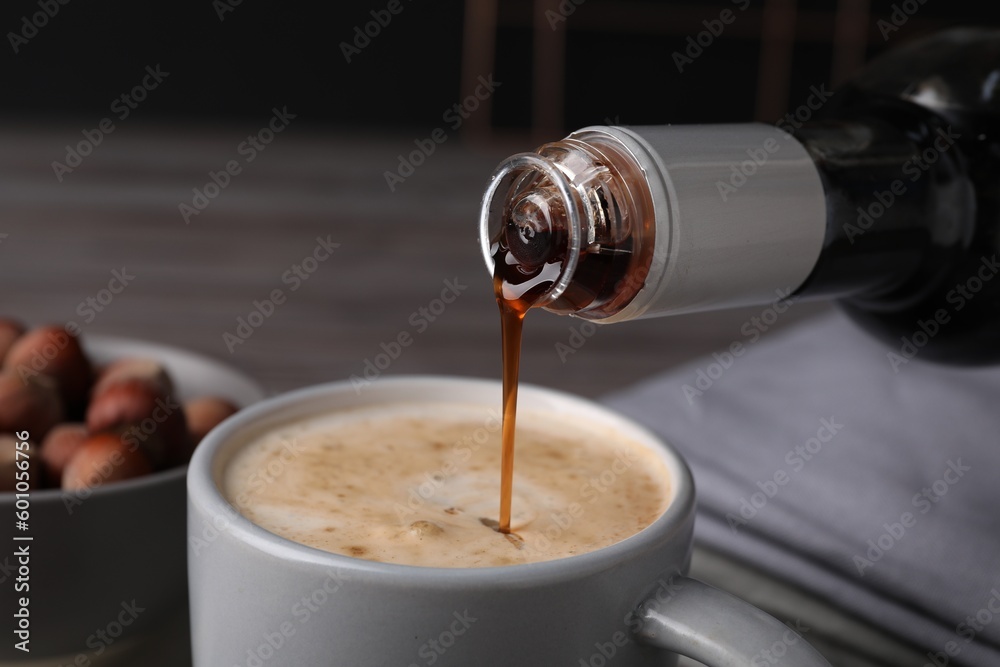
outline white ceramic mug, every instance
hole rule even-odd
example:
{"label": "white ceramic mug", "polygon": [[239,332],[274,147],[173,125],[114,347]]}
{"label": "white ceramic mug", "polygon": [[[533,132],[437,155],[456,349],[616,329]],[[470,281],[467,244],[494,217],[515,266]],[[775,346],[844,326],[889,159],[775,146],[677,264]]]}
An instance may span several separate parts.
{"label": "white ceramic mug", "polygon": [[[350,383],[335,383],[300,390],[261,402],[222,423],[200,444],[188,471],[188,563],[195,667],[257,667],[478,666],[529,667],[625,665],[635,666],[674,665],[679,653],[716,667],[774,664],[802,667],[830,666],[824,658],[785,625],[741,600],[687,577],[692,544],[695,496],[691,473],[676,452],[647,430],[597,404],[548,389],[522,385],[520,402],[575,419],[608,425],[655,451],[669,469],[672,499],[666,512],[647,528],[615,545],[569,558],[514,566],[460,569],[416,567],[354,559],[294,543],[254,525],[231,506],[220,491],[221,476],[234,453],[262,429],[352,407],[430,400],[498,407],[501,394],[498,382],[460,378],[405,377],[381,379],[357,393]],[[785,649],[776,663],[774,646]]]}

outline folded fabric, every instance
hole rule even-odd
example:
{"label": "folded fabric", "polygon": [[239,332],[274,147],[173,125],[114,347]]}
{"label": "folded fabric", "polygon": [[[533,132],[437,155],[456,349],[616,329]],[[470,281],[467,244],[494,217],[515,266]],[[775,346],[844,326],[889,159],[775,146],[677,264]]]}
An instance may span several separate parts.
{"label": "folded fabric", "polygon": [[918,347],[887,347],[868,336],[838,311],[719,352],[605,398],[606,403],[652,428],[681,451],[694,471],[699,501],[696,540],[813,593],[923,649],[927,665],[1000,666],[1000,368],[961,368],[923,362]]}

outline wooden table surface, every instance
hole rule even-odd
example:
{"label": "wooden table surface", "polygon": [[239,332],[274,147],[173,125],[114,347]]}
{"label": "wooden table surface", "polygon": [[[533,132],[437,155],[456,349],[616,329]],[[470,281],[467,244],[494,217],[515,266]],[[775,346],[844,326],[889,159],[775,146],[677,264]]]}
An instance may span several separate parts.
{"label": "wooden table surface", "polygon": [[[467,149],[453,136],[391,193],[383,173],[397,168],[399,154],[413,150],[413,138],[325,132],[292,125],[248,163],[236,147],[259,127],[250,124],[192,128],[125,125],[109,136],[59,181],[51,162],[65,162],[67,145],[81,141],[81,127],[52,125],[5,126],[0,133],[0,273],[3,283],[0,313],[33,322],[78,323],[84,335],[115,334],[171,344],[210,355],[246,371],[271,392],[363,374],[367,364],[405,333],[413,339],[381,374],[446,374],[500,377],[498,312],[477,243],[477,205],[492,169],[502,157],[533,146],[518,142]],[[741,340],[740,327],[760,308],[581,329],[580,321],[539,311],[528,314],[522,380],[596,396]],[[185,220],[178,207],[234,159],[242,170],[203,210]],[[780,329],[825,307],[798,303],[774,325]],[[285,298],[266,319],[250,314],[276,290]],[[320,238],[338,245],[323,262],[302,261],[313,254]],[[116,295],[108,289],[116,270],[124,274],[128,284]],[[458,295],[450,305],[437,301],[445,289]],[[237,332],[239,317],[261,325]]]}

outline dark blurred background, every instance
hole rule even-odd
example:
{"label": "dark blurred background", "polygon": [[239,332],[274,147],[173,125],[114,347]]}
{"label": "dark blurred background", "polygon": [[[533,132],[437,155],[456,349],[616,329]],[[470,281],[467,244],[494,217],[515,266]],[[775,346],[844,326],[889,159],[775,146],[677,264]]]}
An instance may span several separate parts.
{"label": "dark blurred background", "polygon": [[[87,3],[80,0],[9,0],[0,6],[0,233],[0,312],[35,323],[77,321],[88,335],[124,335],[174,344],[228,360],[251,373],[273,391],[354,375],[403,331],[417,338],[385,373],[447,373],[498,377],[499,359],[497,312],[476,241],[477,202],[497,161],[591,123],[618,124],[775,121],[805,101],[813,87],[833,89],[879,52],[953,25],[1000,25],[997,3],[966,0],[738,0],[686,2],[375,0],[295,5],[243,0]],[[523,378],[595,396],[744,339],[741,327],[759,308],[605,327],[583,339],[578,322],[541,313],[528,319]],[[342,245],[294,294],[280,276],[312,250],[321,234]],[[275,288],[285,289],[289,301],[239,345],[227,345],[224,338]],[[206,208],[185,220],[179,210],[234,158],[243,168]],[[111,271],[125,266],[138,277],[90,320],[81,319],[80,305],[107,285]],[[422,332],[409,320],[456,278],[467,287],[461,298]],[[276,107],[296,116],[250,164],[237,146],[266,126]],[[438,128],[445,138],[404,183],[390,185],[388,175]],[[106,117],[116,126],[68,173],[58,169]],[[121,119],[122,100],[147,78],[147,67],[170,73]],[[800,304],[783,316],[772,331],[824,310],[823,304]],[[473,98],[480,79],[501,83],[492,95]],[[459,117],[452,107],[472,101]]]}
{"label": "dark blurred background", "polygon": [[[50,1],[59,10],[15,55],[8,33],[2,53],[3,85],[0,108],[5,117],[66,120],[104,114],[111,99],[134,84],[146,65],[158,63],[171,74],[171,86],[142,104],[142,120],[221,121],[256,118],[278,102],[294,107],[309,124],[377,130],[420,129],[440,123],[443,109],[458,99],[464,80],[492,72],[503,85],[492,100],[492,113],[476,114],[474,129],[521,132],[544,121],[555,132],[612,119],[628,124],[774,120],[803,99],[812,85],[836,85],[875,54],[916,36],[956,25],[981,25],[1000,21],[997,3],[968,0],[767,0],[660,2],[588,0],[491,1],[397,0],[401,10],[348,64],[342,50],[388,1],[284,4],[234,0],[160,3],[113,2],[93,3]],[[671,57],[726,9],[736,18],[680,73]],[[0,9],[0,30],[21,33],[23,18],[40,11],[39,0],[7,0]],[[901,9],[906,22],[892,21],[894,9]]]}
{"label": "dark blurred background", "polygon": [[[0,313],[34,323],[75,324],[84,336],[123,336],[173,345],[220,359],[254,377],[270,393],[331,380],[408,373],[500,376],[499,318],[476,238],[479,200],[496,163],[588,124],[774,122],[806,101],[813,88],[833,89],[881,52],[955,25],[1000,26],[1000,5],[994,0],[730,0],[673,2],[585,0],[374,0],[292,4],[245,0],[90,2],[82,0],[4,0],[0,8]],[[745,327],[763,312],[759,307],[594,328],[546,313],[530,313],[525,329],[522,380],[596,397],[672,367],[694,382],[708,355],[738,342],[750,345]],[[852,667],[921,664],[922,657],[884,637],[883,659],[863,661],[849,647],[876,630],[844,618],[816,629],[809,638]],[[264,137],[275,108],[295,116],[250,159],[240,149],[251,136]],[[828,304],[794,303],[764,335],[828,311]],[[388,176],[437,130],[439,141],[402,182],[391,184]],[[240,168],[196,213],[183,214],[231,162]],[[741,593],[766,606],[775,585],[750,572]],[[176,653],[186,653],[184,618],[162,642]],[[679,394],[663,398],[666,413],[689,408]],[[308,263],[322,243],[339,245],[322,262]],[[501,83],[492,94],[474,98],[480,79]],[[298,284],[284,279],[297,267],[309,272]],[[153,89],[148,69],[168,73]],[[282,303],[260,306],[281,289]],[[822,638],[832,628],[852,639]],[[183,657],[167,657],[164,664],[185,665]],[[412,342],[404,348],[395,344],[405,333]],[[261,322],[241,334],[240,322]]]}

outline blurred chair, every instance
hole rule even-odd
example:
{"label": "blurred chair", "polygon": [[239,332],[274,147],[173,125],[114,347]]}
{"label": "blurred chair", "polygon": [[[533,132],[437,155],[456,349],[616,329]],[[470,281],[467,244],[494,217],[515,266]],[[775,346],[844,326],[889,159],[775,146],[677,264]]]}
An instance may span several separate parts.
{"label": "blurred chair", "polygon": [[[532,136],[551,139],[564,133],[566,46],[566,29],[575,28],[597,32],[633,32],[644,35],[653,34],[680,41],[704,28],[701,22],[734,5],[724,2],[685,5],[593,0],[530,0],[530,20],[524,10],[528,3],[505,3],[502,7],[497,0],[466,0],[464,25],[461,85],[463,97],[472,94],[478,77],[495,71],[498,27],[502,24],[530,28],[532,36]],[[759,40],[759,57],[755,119],[771,123],[787,112],[795,46],[797,42],[825,42],[831,45],[830,84],[838,85],[864,64],[869,45],[878,34],[870,10],[870,0],[838,0],[835,11],[799,10],[797,0],[764,0],[762,8],[751,7],[741,14],[741,19],[728,26],[722,38]],[[461,130],[471,140],[487,140],[493,135],[491,122],[492,100],[483,101],[484,112],[471,117]],[[566,20],[551,24],[549,16],[561,14],[560,5],[576,7]]]}

